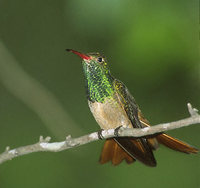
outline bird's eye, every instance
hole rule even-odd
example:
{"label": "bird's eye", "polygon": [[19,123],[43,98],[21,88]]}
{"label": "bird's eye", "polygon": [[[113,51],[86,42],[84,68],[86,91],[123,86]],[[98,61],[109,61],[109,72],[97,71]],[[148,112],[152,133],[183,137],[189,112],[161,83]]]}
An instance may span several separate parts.
{"label": "bird's eye", "polygon": [[98,58],[97,59],[98,62],[102,62],[103,60],[104,59],[100,57]]}

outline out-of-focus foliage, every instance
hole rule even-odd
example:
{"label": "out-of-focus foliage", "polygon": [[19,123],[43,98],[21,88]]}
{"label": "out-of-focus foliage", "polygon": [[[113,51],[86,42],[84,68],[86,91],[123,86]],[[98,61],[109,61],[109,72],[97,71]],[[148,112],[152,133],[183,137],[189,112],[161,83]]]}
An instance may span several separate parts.
{"label": "out-of-focus foliage", "polygon": [[[100,129],[89,111],[85,97],[84,84],[81,63],[79,58],[65,52],[66,47],[85,52],[91,52],[98,51],[106,56],[110,64],[112,74],[124,82],[136,99],[143,112],[152,124],[177,120],[189,116],[185,104],[190,101],[195,107],[200,108],[200,73],[198,27],[198,1],[179,0],[175,1],[121,0],[100,1],[78,0],[63,0],[57,1],[45,0],[0,0],[0,40],[10,55],[30,76],[38,81],[48,90],[54,94],[68,115],[75,122],[76,127],[66,123],[66,127],[61,127],[55,124],[55,128],[62,131],[61,137],[56,137],[54,132],[49,131],[48,127],[31,108],[7,88],[0,78],[0,152],[3,152],[6,146],[16,147],[33,143],[37,141],[40,135],[53,136],[53,141],[64,139],[66,135],[79,136]],[[131,166],[124,163],[114,168],[111,164],[99,165],[98,160],[103,142],[100,141],[59,153],[37,153],[17,158],[0,166],[0,187],[4,188],[19,187],[46,187],[50,188],[59,187],[129,187],[170,187],[195,188],[200,186],[200,164],[199,155],[188,155],[175,152],[161,146],[161,149],[155,152],[158,164],[157,168],[149,168],[137,162]],[[170,134],[200,148],[199,126],[197,125],[177,130],[171,131]],[[0,61],[8,61],[1,56]],[[13,84],[13,88],[19,87]]]}

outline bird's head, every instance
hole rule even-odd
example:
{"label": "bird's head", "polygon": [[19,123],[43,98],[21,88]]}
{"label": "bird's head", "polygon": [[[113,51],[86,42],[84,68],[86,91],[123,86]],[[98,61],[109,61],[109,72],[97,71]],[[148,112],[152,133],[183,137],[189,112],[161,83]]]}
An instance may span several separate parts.
{"label": "bird's head", "polygon": [[92,71],[96,70],[100,70],[106,73],[109,73],[109,71],[105,57],[104,57],[98,53],[86,53],[88,54],[81,53],[77,51],[71,49],[67,49],[67,51],[71,52],[77,55],[82,58],[82,63],[86,66],[89,71],[94,70]]}

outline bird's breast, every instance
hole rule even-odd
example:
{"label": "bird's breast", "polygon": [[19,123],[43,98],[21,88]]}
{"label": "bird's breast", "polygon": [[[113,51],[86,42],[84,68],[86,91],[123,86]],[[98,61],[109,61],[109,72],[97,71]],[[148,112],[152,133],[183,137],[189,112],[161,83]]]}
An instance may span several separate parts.
{"label": "bird's breast", "polygon": [[125,111],[119,102],[115,100],[112,98],[108,98],[102,103],[98,102],[94,102],[88,101],[89,106],[92,113],[97,122],[100,126],[103,129],[107,129],[116,128],[120,126],[128,127],[132,127],[131,123]]}

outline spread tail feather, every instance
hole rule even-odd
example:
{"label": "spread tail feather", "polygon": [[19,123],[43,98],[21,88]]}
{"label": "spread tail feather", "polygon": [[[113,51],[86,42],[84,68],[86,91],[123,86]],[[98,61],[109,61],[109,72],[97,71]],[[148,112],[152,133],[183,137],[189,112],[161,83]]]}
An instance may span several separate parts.
{"label": "spread tail feather", "polygon": [[158,145],[157,141],[173,150],[189,154],[190,153],[197,153],[198,151],[199,150],[185,143],[166,134],[161,134],[157,136],[156,135],[156,139],[154,138],[151,139],[147,139],[150,149],[146,148],[141,142],[135,139],[125,138],[117,138],[107,139],[103,147],[103,148],[100,159],[100,163],[103,164],[108,162],[111,161],[113,165],[117,165],[121,163],[124,160],[129,164],[134,162],[136,158],[137,159],[149,166],[156,166],[156,162],[152,153],[151,149],[155,149],[159,146]]}
{"label": "spread tail feather", "polygon": [[174,150],[181,152],[188,153],[186,154],[193,153],[197,153],[198,151],[199,150],[181,141],[170,136],[166,134],[161,134],[156,137],[156,138],[158,142]]}
{"label": "spread tail feather", "polygon": [[111,161],[113,165],[117,165],[121,163],[124,159],[129,164],[134,162],[135,160],[130,156],[116,143],[114,139],[107,139],[105,143],[104,144],[100,159],[100,163],[103,164],[108,162]]}
{"label": "spread tail feather", "polygon": [[103,164],[107,162],[111,161],[113,165],[117,165],[121,163],[124,159],[129,164],[135,161],[135,159],[136,159],[149,166],[156,166],[156,161],[153,155],[152,149],[149,145],[147,141],[146,143],[145,140],[138,139],[124,138],[113,138],[115,139],[110,139],[106,140],[106,141],[103,148],[100,159],[100,163]]}
{"label": "spread tail feather", "polygon": [[143,138],[141,139],[125,138],[127,137],[121,138],[117,137],[113,139],[122,147],[124,151],[125,151],[133,158],[137,160],[138,160],[144,164],[148,166],[155,167],[156,165],[156,161],[153,154],[151,146],[149,144],[148,140]]}

